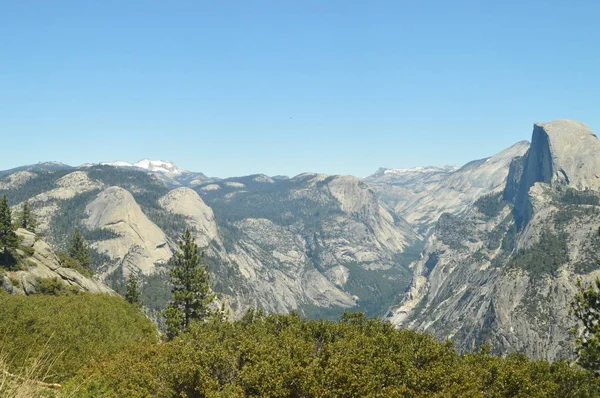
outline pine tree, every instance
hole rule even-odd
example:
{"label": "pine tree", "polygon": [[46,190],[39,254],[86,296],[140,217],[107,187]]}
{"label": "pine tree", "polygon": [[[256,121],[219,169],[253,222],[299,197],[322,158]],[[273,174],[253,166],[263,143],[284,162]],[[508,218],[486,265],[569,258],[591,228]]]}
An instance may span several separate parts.
{"label": "pine tree", "polygon": [[577,334],[576,341],[576,345],[579,363],[583,368],[594,371],[596,374],[600,374],[600,279],[596,278],[592,284],[584,285],[581,280],[576,281],[578,288],[574,300],[571,304],[571,311],[579,321],[579,327],[573,331]]}
{"label": "pine tree", "polygon": [[125,298],[127,302],[137,307],[141,307],[142,303],[141,302],[141,291],[139,281],[137,277],[133,275],[130,275],[127,281]]}
{"label": "pine tree", "polygon": [[79,229],[75,228],[73,235],[72,235],[68,251],[68,254],[73,258],[85,269],[91,273],[92,271],[92,265],[90,255],[89,248]]}
{"label": "pine tree", "polygon": [[23,228],[31,232],[35,232],[35,229],[37,225],[37,221],[33,213],[27,199],[23,204],[22,208],[21,215],[19,222],[19,227]]}
{"label": "pine tree", "polygon": [[18,238],[13,229],[12,218],[11,212],[6,195],[3,195],[0,199],[0,247],[4,254],[8,254],[11,250],[18,247]]}
{"label": "pine tree", "polygon": [[165,321],[167,329],[167,336],[170,340],[186,329],[193,320],[204,321],[211,317],[213,312],[210,306],[215,297],[210,288],[209,281],[209,275],[205,266],[201,264],[202,255],[198,255],[198,247],[194,242],[191,232],[187,228],[179,243],[179,248],[170,260],[170,281],[172,285],[172,298],[164,312]]}
{"label": "pine tree", "polygon": [[[579,325],[572,330],[576,335],[575,343],[576,343],[578,362],[583,368],[593,371],[596,375],[600,375],[600,278],[596,277],[594,281],[586,286],[579,278],[577,282],[577,292],[571,304],[570,312],[577,318]],[[600,258],[596,261],[600,266]],[[597,233],[600,235],[600,226]]]}

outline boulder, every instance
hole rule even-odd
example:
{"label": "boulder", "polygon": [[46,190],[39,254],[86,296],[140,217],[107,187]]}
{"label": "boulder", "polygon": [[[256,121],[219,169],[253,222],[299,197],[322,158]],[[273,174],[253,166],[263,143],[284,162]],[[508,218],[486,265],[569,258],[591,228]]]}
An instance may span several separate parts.
{"label": "boulder", "polygon": [[16,229],[16,233],[20,240],[20,244],[25,247],[33,247],[36,241],[36,236],[34,233],[22,228]]}

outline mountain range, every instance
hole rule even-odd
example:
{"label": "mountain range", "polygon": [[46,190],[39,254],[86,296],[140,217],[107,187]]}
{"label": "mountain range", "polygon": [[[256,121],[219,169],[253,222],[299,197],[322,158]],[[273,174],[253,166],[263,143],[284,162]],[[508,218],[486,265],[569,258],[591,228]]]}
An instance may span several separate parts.
{"label": "mountain range", "polygon": [[167,263],[184,228],[192,229],[197,244],[203,249],[215,289],[228,303],[235,317],[254,307],[273,313],[296,311],[310,317],[335,317],[347,309],[364,311],[370,315],[384,317],[396,325],[430,332],[442,339],[451,338],[461,351],[489,343],[496,352],[525,352],[534,357],[552,359],[569,357],[572,353],[569,331],[574,324],[567,311],[577,278],[591,279],[599,272],[595,259],[600,247],[597,225],[600,220],[600,142],[587,126],[570,120],[534,124],[531,144],[523,140],[489,158],[472,161],[461,167],[422,167],[410,169],[381,169],[367,178],[307,173],[292,177],[257,175],[219,179],[181,169],[166,161],[108,162],[71,167],[60,163],[42,163],[0,172],[0,194],[6,194],[15,211],[28,199],[39,221],[39,232],[55,248],[63,248],[74,227],[79,227],[92,247],[97,279],[121,292],[125,279],[134,273],[143,279],[144,300],[150,311],[158,311],[169,298]]}

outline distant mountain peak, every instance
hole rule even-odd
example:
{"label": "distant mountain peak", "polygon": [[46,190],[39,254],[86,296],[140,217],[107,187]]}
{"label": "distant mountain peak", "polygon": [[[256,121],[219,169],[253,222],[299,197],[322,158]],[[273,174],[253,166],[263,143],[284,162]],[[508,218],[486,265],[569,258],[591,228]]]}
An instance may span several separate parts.
{"label": "distant mountain peak", "polygon": [[56,161],[41,161],[37,163],[36,166],[47,166],[72,167],[64,163]]}
{"label": "distant mountain peak", "polygon": [[131,163],[123,161],[105,162],[100,163],[100,165],[105,165],[117,167],[131,167],[140,168],[148,171],[161,173],[166,174],[172,176],[176,176],[182,174],[185,170],[179,168],[173,163],[169,161],[157,160],[143,159],[135,163]]}
{"label": "distant mountain peak", "polygon": [[181,174],[185,171],[177,167],[176,165],[169,161],[143,159],[134,164],[135,167],[146,169],[150,171],[161,172],[167,174],[173,175],[177,175]]}
{"label": "distant mountain peak", "polygon": [[421,166],[409,168],[389,169],[380,169],[383,174],[398,174],[417,173],[421,173],[444,172],[451,172],[455,171],[459,168],[454,165],[448,165],[443,167],[431,166],[424,166],[426,167]]}

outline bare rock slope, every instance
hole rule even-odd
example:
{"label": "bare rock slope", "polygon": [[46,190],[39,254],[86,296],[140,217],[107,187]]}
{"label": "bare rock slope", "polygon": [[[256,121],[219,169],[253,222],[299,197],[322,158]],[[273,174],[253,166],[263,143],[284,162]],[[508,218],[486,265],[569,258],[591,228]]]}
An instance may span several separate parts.
{"label": "bare rock slope", "polygon": [[441,214],[446,212],[457,215],[464,212],[481,196],[504,189],[510,165],[513,159],[524,154],[530,146],[528,142],[522,141],[499,153],[489,158],[473,161],[458,169],[450,168],[422,168],[398,170],[381,170],[364,181],[372,185],[383,201],[393,208],[397,214],[404,218],[412,225],[425,235],[432,229]]}
{"label": "bare rock slope", "polygon": [[570,358],[573,354],[571,329],[575,324],[568,312],[578,278],[589,280],[600,274],[596,260],[600,245],[597,229],[600,222],[600,194],[596,175],[600,173],[600,141],[581,123],[563,120],[535,125],[531,147],[524,156],[513,161],[505,190],[495,195],[480,199],[462,216],[442,215],[420,259],[413,264],[413,282],[401,305],[390,310],[388,317],[396,325],[431,332],[440,337],[453,339],[461,350],[471,350],[484,343],[490,343],[498,353],[524,352],[532,357],[550,359]]}
{"label": "bare rock slope", "polygon": [[38,230],[44,233],[48,233],[52,218],[55,217],[61,202],[75,197],[84,193],[101,189],[104,185],[97,181],[91,180],[85,171],[75,171],[62,177],[55,182],[53,188],[36,195],[30,199],[31,204],[35,209],[38,221]]}
{"label": "bare rock slope", "polygon": [[168,211],[185,217],[188,225],[195,235],[196,241],[199,247],[205,247],[215,240],[219,240],[216,223],[212,209],[206,205],[197,192],[189,188],[179,188],[169,192],[169,193],[159,199],[159,204]]}
{"label": "bare rock slope", "polygon": [[155,273],[157,264],[164,264],[172,256],[172,251],[165,233],[151,221],[146,216],[130,192],[117,186],[113,186],[105,189],[91,202],[86,206],[85,211],[87,217],[84,221],[84,225],[90,229],[107,229],[118,235],[111,239],[98,241],[95,245],[98,251],[107,255],[114,260],[114,265],[108,272],[114,271],[115,267],[122,266],[126,274],[132,270],[137,270],[146,275]]}

